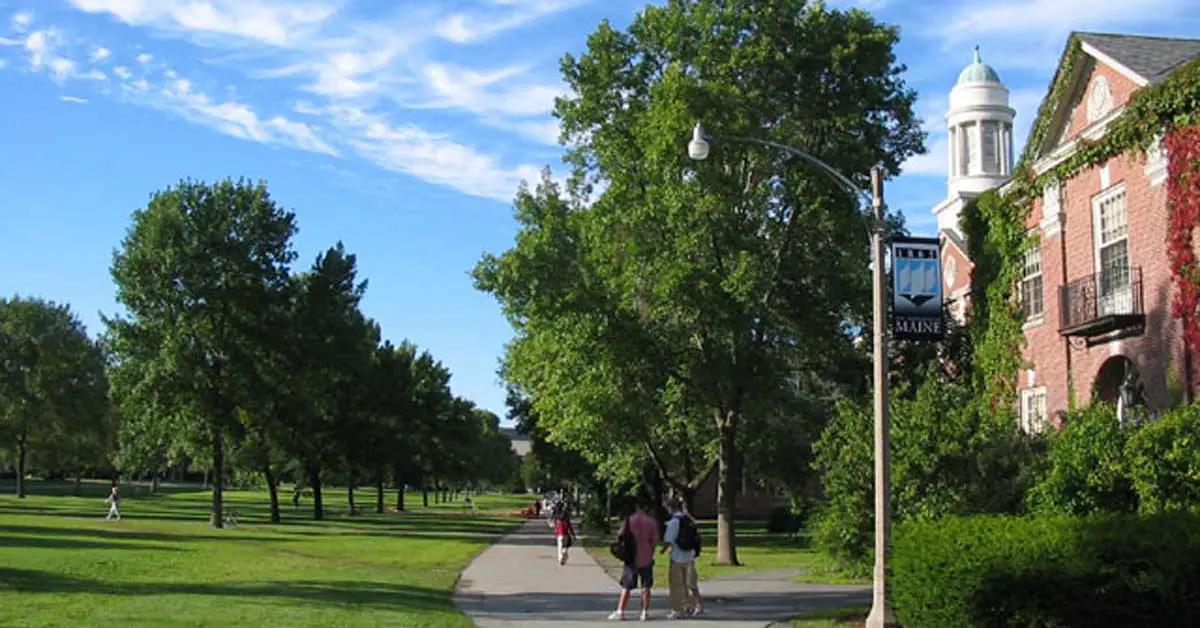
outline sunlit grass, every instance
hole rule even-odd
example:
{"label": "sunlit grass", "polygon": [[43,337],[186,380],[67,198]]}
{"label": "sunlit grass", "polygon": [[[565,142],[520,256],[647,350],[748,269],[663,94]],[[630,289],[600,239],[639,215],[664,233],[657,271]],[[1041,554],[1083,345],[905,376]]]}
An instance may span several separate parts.
{"label": "sunlit grass", "polygon": [[[27,500],[17,500],[8,489],[0,498],[0,625],[29,626],[99,625],[193,626],[222,625],[326,626],[470,626],[470,622],[454,609],[449,597],[459,572],[481,549],[522,520],[504,516],[519,497],[486,495],[474,498],[480,513],[466,512],[460,501],[400,514],[335,515],[322,522],[311,521],[308,509],[292,512],[291,500],[281,499],[284,524],[269,525],[266,492],[228,492],[226,502],[238,512],[239,525],[216,531],[207,524],[210,493],[198,489],[166,488],[156,496],[123,487],[122,521],[104,521],[106,486],[88,484],[80,497],[70,495],[70,486],[36,485]],[[360,503],[373,513],[373,494],[363,491]]]}

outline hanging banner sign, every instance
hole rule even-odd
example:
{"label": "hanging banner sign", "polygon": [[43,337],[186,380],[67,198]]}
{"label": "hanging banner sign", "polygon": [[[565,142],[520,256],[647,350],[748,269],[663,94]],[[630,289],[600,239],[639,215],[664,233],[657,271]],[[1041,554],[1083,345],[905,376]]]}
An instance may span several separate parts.
{"label": "hanging banner sign", "polygon": [[891,243],[891,252],[893,283],[892,300],[892,323],[893,337],[897,340],[932,341],[942,340],[944,335],[943,304],[939,239],[933,238],[893,237]]}

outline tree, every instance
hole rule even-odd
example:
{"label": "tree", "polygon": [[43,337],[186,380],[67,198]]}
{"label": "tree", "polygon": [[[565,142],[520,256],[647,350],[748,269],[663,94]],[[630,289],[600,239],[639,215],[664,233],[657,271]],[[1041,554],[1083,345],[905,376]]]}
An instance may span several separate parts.
{"label": "tree", "polygon": [[365,319],[358,308],[367,283],[357,281],[356,258],[339,243],[317,256],[310,271],[294,278],[291,283],[292,307],[287,326],[291,339],[283,359],[287,365],[281,395],[289,400],[289,428],[285,437],[288,450],[303,462],[307,482],[313,493],[313,518],[319,520],[324,518],[323,473],[345,460],[343,445],[347,440],[353,414],[359,411],[355,385],[365,372],[373,346],[369,346]]}
{"label": "tree", "polygon": [[16,455],[16,495],[23,499],[26,494],[25,480],[31,451],[40,449],[60,459],[78,453],[80,442],[107,449],[109,415],[104,356],[99,347],[89,339],[82,324],[66,306],[43,300],[14,297],[0,299],[0,360],[4,373],[0,388],[0,436]]}
{"label": "tree", "polygon": [[[713,426],[719,463],[717,562],[737,563],[734,535],[735,468],[746,418],[773,414],[796,372],[824,376],[852,349],[848,329],[862,326],[869,311],[868,250],[860,207],[823,173],[787,155],[751,144],[725,142],[701,165],[689,160],[684,147],[696,119],[720,134],[749,137],[804,148],[866,188],[869,168],[878,162],[892,175],[908,156],[923,151],[920,123],[912,110],[916,93],[905,85],[893,51],[898,32],[860,11],[837,11],[799,0],[781,2],[672,0],[664,7],[646,7],[623,33],[602,22],[581,57],[566,56],[561,66],[570,94],[555,103],[571,165],[575,207],[561,216],[552,211],[555,193],[545,185],[533,199],[540,209],[517,208],[523,219],[517,246],[499,260],[485,260],[482,287],[498,295],[519,330],[508,372],[523,378],[519,343],[545,334],[533,356],[559,360],[579,346],[604,364],[625,366],[578,380],[585,396],[607,387],[622,397],[636,380],[651,394],[674,387],[685,391]],[[593,412],[604,423],[620,422],[636,405],[627,402]],[[605,188],[589,206],[582,201],[599,183]],[[534,385],[534,404],[555,404]]]}
{"label": "tree", "polygon": [[112,274],[118,289],[117,298],[129,314],[108,320],[118,360],[144,360],[142,371],[151,375],[157,389],[171,391],[161,396],[166,416],[179,417],[189,438],[210,448],[212,462],[212,526],[223,527],[223,493],[227,443],[239,440],[242,429],[237,410],[261,391],[257,358],[272,320],[272,304],[288,281],[288,264],[295,258],[289,244],[295,229],[294,215],[275,205],[264,184],[227,180],[211,185],[187,180],[155,194],[146,208],[134,211],[133,222],[114,257]]}

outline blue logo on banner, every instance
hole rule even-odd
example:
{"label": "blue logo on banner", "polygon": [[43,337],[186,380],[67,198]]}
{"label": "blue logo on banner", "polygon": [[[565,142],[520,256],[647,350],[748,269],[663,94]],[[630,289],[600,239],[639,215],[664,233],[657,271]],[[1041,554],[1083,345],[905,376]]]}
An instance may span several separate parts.
{"label": "blue logo on banner", "polygon": [[938,284],[938,263],[936,259],[899,258],[895,260],[897,277],[897,290],[901,296],[919,308],[926,303],[937,296]]}

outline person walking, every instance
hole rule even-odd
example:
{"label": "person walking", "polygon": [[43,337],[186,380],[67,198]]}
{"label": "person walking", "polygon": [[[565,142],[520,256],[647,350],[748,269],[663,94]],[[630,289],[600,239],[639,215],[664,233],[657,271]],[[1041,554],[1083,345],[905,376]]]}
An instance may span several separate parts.
{"label": "person walking", "polygon": [[565,565],[568,558],[568,550],[573,544],[576,537],[570,517],[570,508],[563,508],[554,522],[558,554],[558,560],[560,565]]}
{"label": "person walking", "polygon": [[105,520],[111,520],[114,516],[118,520],[122,519],[119,510],[119,502],[120,500],[118,488],[117,486],[113,486],[107,499],[106,502],[109,508],[108,513]]}
{"label": "person walking", "polygon": [[669,588],[669,619],[685,618],[701,612],[698,590],[698,576],[694,564],[699,544],[699,539],[695,522],[684,513],[679,500],[671,499],[665,504],[670,516],[663,539],[662,553],[670,552],[670,566],[668,574]]}
{"label": "person walking", "polygon": [[630,555],[621,557],[624,564],[620,583],[621,589],[617,609],[609,616],[609,620],[620,621],[625,620],[625,611],[632,591],[641,587],[641,610],[640,619],[645,622],[649,617],[653,582],[654,552],[660,541],[659,523],[647,513],[651,506],[648,500],[639,500],[634,513],[624,521],[618,533],[618,546],[622,545],[622,536],[631,546]]}

